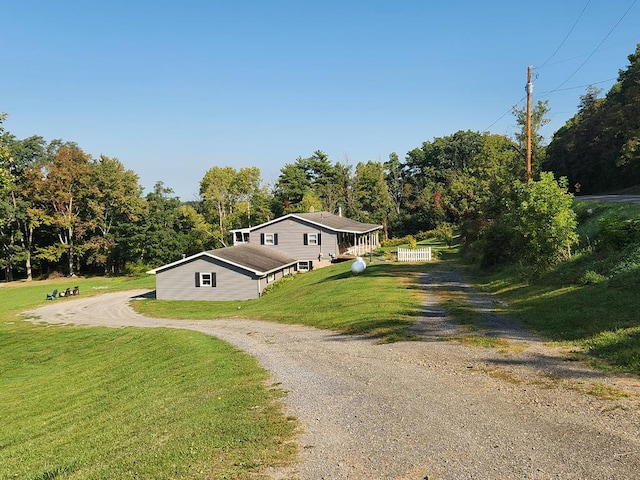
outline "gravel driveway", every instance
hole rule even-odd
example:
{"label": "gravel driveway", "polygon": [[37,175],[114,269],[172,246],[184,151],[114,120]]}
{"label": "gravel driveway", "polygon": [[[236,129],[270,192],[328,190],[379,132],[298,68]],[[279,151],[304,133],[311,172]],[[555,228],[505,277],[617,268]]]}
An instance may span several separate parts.
{"label": "gravel driveway", "polygon": [[[217,336],[257,358],[288,393],[284,401],[293,414],[299,418],[305,430],[299,438],[303,459],[293,472],[273,472],[274,478],[298,477],[307,480],[374,479],[640,479],[640,383],[637,378],[605,375],[576,362],[567,362],[562,351],[545,345],[542,341],[491,311],[492,300],[470,291],[456,274],[442,269],[424,275],[425,315],[414,328],[426,341],[377,345],[366,339],[303,327],[248,320],[192,321],[148,318],[137,314],[128,306],[130,299],[145,292],[108,293],[95,297],[55,301],[28,313],[46,322],[90,325],[186,328]],[[461,342],[441,340],[461,333],[436,303],[431,287],[438,285],[465,292],[469,300],[485,311],[485,334],[508,338],[512,347],[503,352],[493,349],[464,346]],[[610,399],[586,393],[592,390],[615,393]]]}

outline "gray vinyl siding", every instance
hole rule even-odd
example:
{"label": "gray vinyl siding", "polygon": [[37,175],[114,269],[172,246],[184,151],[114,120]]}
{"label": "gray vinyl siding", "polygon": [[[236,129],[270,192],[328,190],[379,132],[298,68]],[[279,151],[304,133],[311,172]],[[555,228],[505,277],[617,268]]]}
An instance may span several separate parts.
{"label": "gray vinyl siding", "polygon": [[[335,231],[324,228],[314,224],[305,222],[299,219],[291,218],[286,218],[263,227],[257,228],[250,232],[250,243],[260,245],[261,238],[261,234],[268,233],[273,233],[278,235],[278,245],[263,245],[267,248],[272,248],[289,256],[295,259],[305,261],[317,261],[321,252],[324,259],[328,259],[330,255],[338,255],[337,235]],[[321,245],[304,245],[304,234],[321,233]]]}
{"label": "gray vinyl siding", "polygon": [[[259,283],[256,275],[228,264],[206,257],[201,257],[185,263],[171,267],[156,273],[156,298],[163,300],[247,300],[259,297]],[[195,287],[195,276],[196,272],[216,273],[216,287],[207,286]]]}

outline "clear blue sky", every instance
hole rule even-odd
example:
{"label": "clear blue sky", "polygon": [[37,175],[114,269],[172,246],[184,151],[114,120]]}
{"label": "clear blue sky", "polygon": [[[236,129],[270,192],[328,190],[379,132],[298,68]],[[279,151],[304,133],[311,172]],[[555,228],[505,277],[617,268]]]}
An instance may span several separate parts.
{"label": "clear blue sky", "polygon": [[1,40],[0,111],[10,114],[4,128],[21,139],[33,135],[75,142],[90,155],[115,157],[138,175],[147,192],[160,180],[185,201],[197,198],[201,178],[212,166],[259,166],[265,183],[274,184],[283,165],[322,149],[333,162],[385,161],[393,151],[401,157],[425,141],[466,129],[512,135],[516,129],[513,114],[503,115],[524,98],[527,65],[534,66],[534,100],[549,99],[552,121],[545,131],[547,138],[575,113],[586,85],[596,83],[606,93],[640,40],[640,4],[633,0],[545,0],[534,2],[460,0],[456,2],[387,0],[259,1],[51,1],[4,1],[0,22]]}

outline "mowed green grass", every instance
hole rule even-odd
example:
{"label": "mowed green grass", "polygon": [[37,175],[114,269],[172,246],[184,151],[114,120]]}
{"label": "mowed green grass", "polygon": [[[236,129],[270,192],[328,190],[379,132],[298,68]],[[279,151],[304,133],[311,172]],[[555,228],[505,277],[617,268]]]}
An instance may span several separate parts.
{"label": "mowed green grass", "polygon": [[346,262],[288,277],[274,284],[273,289],[258,299],[245,301],[212,302],[206,301],[173,301],[151,300],[136,302],[132,305],[138,312],[148,316],[187,319],[248,318],[307,325],[343,333],[363,335],[384,342],[413,338],[408,332],[409,327],[422,313],[422,291],[419,278],[421,272],[430,267],[426,264],[401,264],[393,262],[373,261],[362,274],[356,275],[350,271],[352,262]]}
{"label": "mowed green grass", "polygon": [[590,355],[596,366],[640,375],[640,271],[631,274],[624,280],[583,285],[568,283],[559,278],[559,274],[551,272],[546,276],[531,282],[524,280],[509,270],[490,273],[464,268],[466,277],[480,289],[494,294],[506,303],[503,313],[522,322],[525,326],[551,340],[569,346],[574,345]]}
{"label": "mowed green grass", "polygon": [[[16,316],[19,312],[43,303],[46,293],[67,283],[80,286],[81,296],[100,292],[153,286],[152,277],[135,280],[96,278],[5,284],[0,289],[0,463],[0,479],[50,480],[55,479],[240,479],[268,478],[260,474],[270,467],[289,465],[298,457],[294,442],[297,426],[295,421],[285,416],[280,399],[284,393],[269,386],[268,375],[253,358],[212,337],[193,332],[162,329],[114,329],[35,325]],[[73,301],[56,298],[56,302]]]}

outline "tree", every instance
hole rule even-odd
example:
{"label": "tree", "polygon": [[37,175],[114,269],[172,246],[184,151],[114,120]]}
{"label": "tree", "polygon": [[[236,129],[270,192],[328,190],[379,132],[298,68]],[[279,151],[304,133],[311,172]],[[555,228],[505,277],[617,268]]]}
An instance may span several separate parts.
{"label": "tree", "polygon": [[79,264],[79,259],[84,253],[86,236],[91,230],[93,220],[88,218],[87,201],[90,194],[95,192],[96,186],[91,184],[92,176],[92,168],[91,157],[73,143],[67,143],[60,146],[53,145],[55,152],[52,162],[45,165],[42,170],[42,177],[36,180],[39,187],[38,195],[49,205],[49,222],[56,227],[58,240],[57,244],[42,247],[39,251],[39,257],[55,261],[66,255],[69,275],[74,275]]}
{"label": "tree", "polygon": [[138,177],[133,171],[125,169],[121,162],[116,158],[111,158],[101,155],[98,161],[93,164],[91,171],[91,183],[94,187],[87,197],[88,210],[96,234],[87,243],[88,254],[87,261],[104,268],[105,273],[114,272],[116,268],[115,247],[116,241],[113,231],[114,226],[123,222],[137,223],[146,211],[147,206],[142,197],[142,188],[139,184]]}
{"label": "tree", "polygon": [[3,259],[7,279],[12,280],[13,272],[19,262],[23,262],[27,281],[31,281],[33,277],[32,266],[32,258],[34,251],[34,237],[36,231],[49,224],[48,216],[39,196],[38,186],[41,179],[41,167],[49,161],[46,144],[42,137],[34,136],[21,140],[8,133],[2,136],[2,142],[8,150],[9,157],[8,170],[10,177],[7,191],[0,198],[0,207],[2,211],[3,225],[0,229],[0,237],[5,255]]}
{"label": "tree", "polygon": [[393,204],[384,175],[384,166],[379,162],[369,161],[365,163],[357,163],[354,181],[355,189],[354,196],[356,204],[357,220],[373,223],[379,223],[383,225],[385,237],[388,238],[388,229],[389,217],[393,209]]}
{"label": "tree", "polygon": [[190,254],[188,232],[185,228],[185,216],[181,211],[181,203],[179,198],[173,195],[173,190],[167,187],[161,182],[156,182],[153,191],[145,196],[148,207],[148,213],[142,217],[139,227],[129,233],[134,235],[136,239],[137,257],[144,265],[158,266],[178,260],[181,256]]}
{"label": "tree", "polygon": [[387,184],[389,192],[395,213],[399,215],[402,207],[405,190],[404,188],[406,181],[403,171],[404,167],[400,161],[397,153],[393,152],[389,156],[389,160],[383,164],[384,168],[385,180]]}
{"label": "tree", "polygon": [[[229,231],[234,228],[248,227],[252,222],[252,215],[259,213],[259,218],[264,215],[264,204],[263,200],[264,190],[261,186],[260,170],[256,167],[242,168],[238,171],[231,167],[219,167],[215,166],[207,171],[200,184],[200,194],[202,198],[204,217],[212,226],[212,234],[221,245],[226,246],[230,239]],[[259,200],[259,209],[254,207],[254,200]]]}
{"label": "tree", "polygon": [[[319,208],[330,211],[334,211],[339,203],[344,201],[341,190],[344,186],[338,183],[339,178],[343,185],[345,166],[341,165],[332,165],[324,152],[317,150],[308,158],[298,157],[294,164],[286,164],[283,168],[274,189],[274,196],[278,202],[278,214],[307,211],[303,209],[309,206],[309,198],[316,198],[320,200]],[[306,202],[302,202],[306,196]]]}
{"label": "tree", "polygon": [[640,43],[628,58],[630,63],[626,70],[619,71],[618,80],[611,88],[604,98],[598,98],[600,91],[591,85],[580,98],[579,111],[557,131],[547,149],[547,160],[544,167],[560,175],[567,176],[571,185],[580,184],[580,193],[595,193],[620,189],[640,184],[640,120],[637,113],[640,109]]}
{"label": "tree", "polygon": [[[531,160],[532,172],[540,172],[543,163],[545,159],[546,149],[544,143],[544,138],[540,132],[543,126],[551,122],[547,115],[550,109],[548,100],[542,101],[539,100],[534,106],[531,111],[531,149],[532,155]],[[513,113],[521,130],[514,135],[518,149],[523,157],[523,178],[526,178],[526,166],[527,134],[526,130],[527,120],[527,115],[526,108],[519,109],[514,105]]]}
{"label": "tree", "polygon": [[5,272],[5,278],[10,281],[12,273],[12,260],[14,256],[13,248],[14,239],[10,232],[11,230],[11,218],[13,214],[10,203],[8,199],[11,189],[12,180],[10,170],[11,157],[4,132],[3,123],[7,116],[7,113],[0,113],[0,239],[2,250],[0,257],[0,264]]}
{"label": "tree", "polygon": [[[405,165],[401,171],[404,178],[404,186],[402,194],[404,210],[408,215],[404,222],[414,224],[414,230],[431,230],[443,222],[459,224],[462,218],[467,214],[478,197],[477,188],[484,186],[474,181],[474,176],[483,173],[484,164],[488,166],[495,161],[489,156],[496,152],[486,148],[490,135],[471,131],[458,131],[452,135],[436,138],[431,141],[423,142],[422,146],[408,152]],[[396,189],[396,196],[401,194]]]}

